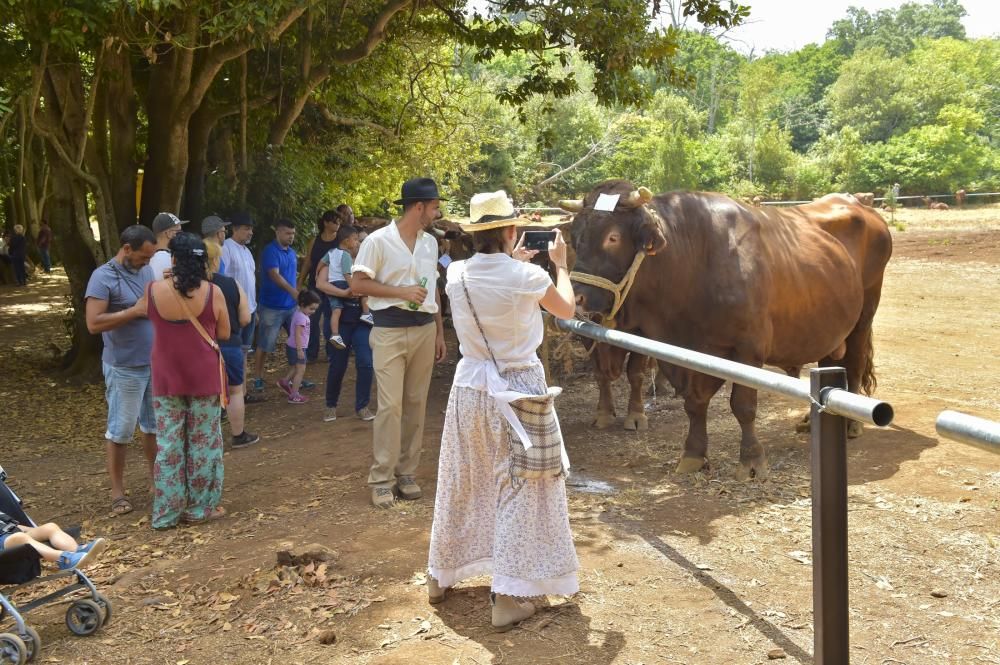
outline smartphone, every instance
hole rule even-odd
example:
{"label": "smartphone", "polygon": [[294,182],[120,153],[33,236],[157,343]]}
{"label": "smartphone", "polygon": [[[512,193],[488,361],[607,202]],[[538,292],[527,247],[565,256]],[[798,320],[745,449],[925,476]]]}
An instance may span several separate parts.
{"label": "smartphone", "polygon": [[551,231],[525,231],[523,247],[528,250],[548,251],[550,243],[554,242],[557,231]]}

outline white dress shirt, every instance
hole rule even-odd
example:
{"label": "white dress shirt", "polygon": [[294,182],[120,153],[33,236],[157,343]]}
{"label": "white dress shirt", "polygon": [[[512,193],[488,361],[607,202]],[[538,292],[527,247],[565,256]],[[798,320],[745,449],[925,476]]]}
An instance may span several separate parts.
{"label": "white dress shirt", "polygon": [[256,270],[256,265],[252,252],[244,245],[230,238],[226,238],[222,248],[222,258],[225,269],[224,274],[234,279],[243,289],[247,296],[248,306],[251,313],[257,311]]}
{"label": "white dress shirt", "polygon": [[[353,272],[362,272],[381,284],[395,287],[419,285],[422,278],[426,279],[427,296],[417,311],[433,314],[439,311],[435,293],[437,277],[438,245],[433,236],[425,232],[420,232],[412,252],[400,236],[396,222],[393,222],[365,237],[354,260]],[[376,311],[394,307],[408,309],[407,301],[397,298],[386,298],[371,296],[367,299],[369,308]]]}

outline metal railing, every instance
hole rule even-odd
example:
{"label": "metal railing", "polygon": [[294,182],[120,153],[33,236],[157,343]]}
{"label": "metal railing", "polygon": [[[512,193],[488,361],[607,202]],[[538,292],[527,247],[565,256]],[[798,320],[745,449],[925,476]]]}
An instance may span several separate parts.
{"label": "metal railing", "polygon": [[811,445],[814,655],[816,665],[846,665],[850,662],[849,642],[847,491],[847,418],[883,427],[893,421],[893,409],[888,403],[848,392],[845,368],[833,367],[812,369],[807,381],[603,327],[587,321],[554,319],[555,325],[562,330],[756,389],[780,394],[810,404]]}
{"label": "metal railing", "polygon": [[939,435],[946,438],[985,449],[994,453],[1000,453],[1000,423],[951,410],[941,411],[936,420],[936,430]]}

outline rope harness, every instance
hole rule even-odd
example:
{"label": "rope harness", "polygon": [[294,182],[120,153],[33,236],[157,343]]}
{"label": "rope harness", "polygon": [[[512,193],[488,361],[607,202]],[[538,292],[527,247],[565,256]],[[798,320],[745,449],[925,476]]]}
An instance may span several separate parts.
{"label": "rope harness", "polygon": [[637,273],[647,255],[645,251],[639,251],[636,255],[631,266],[622,279],[618,284],[602,277],[581,272],[574,271],[570,273],[571,281],[603,289],[611,292],[614,296],[614,302],[610,314],[603,322],[606,327],[613,328],[615,318],[627,298],[632,287]]}

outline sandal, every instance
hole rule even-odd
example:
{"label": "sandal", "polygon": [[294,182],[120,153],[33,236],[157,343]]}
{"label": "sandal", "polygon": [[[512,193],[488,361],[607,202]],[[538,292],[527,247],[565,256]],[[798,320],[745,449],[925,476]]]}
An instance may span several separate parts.
{"label": "sandal", "polygon": [[121,496],[112,500],[111,507],[111,511],[115,517],[127,514],[133,511],[133,507],[128,498],[124,496]]}
{"label": "sandal", "polygon": [[181,518],[181,522],[191,525],[195,524],[199,524],[220,519],[226,516],[226,511],[223,506],[218,506],[207,515],[203,517],[191,517],[185,514]]}

